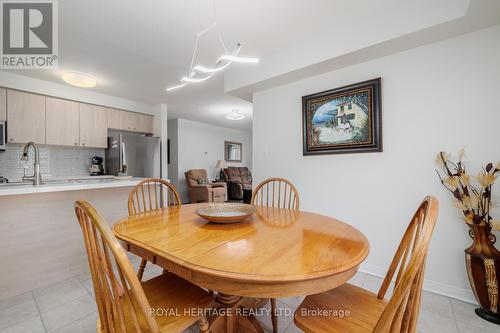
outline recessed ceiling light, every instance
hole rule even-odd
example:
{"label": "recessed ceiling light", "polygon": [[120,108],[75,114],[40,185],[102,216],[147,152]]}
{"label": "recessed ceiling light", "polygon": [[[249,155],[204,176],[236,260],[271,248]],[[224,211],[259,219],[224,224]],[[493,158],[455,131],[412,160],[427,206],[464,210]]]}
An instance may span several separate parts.
{"label": "recessed ceiling light", "polygon": [[69,72],[64,72],[62,75],[62,79],[66,82],[74,86],[82,88],[88,88],[96,86],[97,82],[95,78],[87,74],[79,72],[71,71],[67,71]]}
{"label": "recessed ceiling light", "polygon": [[241,120],[245,118],[245,115],[242,114],[238,111],[240,110],[232,110],[232,112],[228,114],[225,115],[225,118],[232,120]]}

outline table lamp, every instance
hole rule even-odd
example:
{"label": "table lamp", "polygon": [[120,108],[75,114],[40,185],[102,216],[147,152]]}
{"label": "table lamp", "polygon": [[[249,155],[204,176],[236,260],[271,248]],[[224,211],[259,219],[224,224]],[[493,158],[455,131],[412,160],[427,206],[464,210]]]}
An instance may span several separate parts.
{"label": "table lamp", "polygon": [[218,179],[215,180],[222,180],[223,176],[223,171],[222,171],[226,166],[226,161],[224,160],[218,160],[216,164],[216,168],[220,170]]}

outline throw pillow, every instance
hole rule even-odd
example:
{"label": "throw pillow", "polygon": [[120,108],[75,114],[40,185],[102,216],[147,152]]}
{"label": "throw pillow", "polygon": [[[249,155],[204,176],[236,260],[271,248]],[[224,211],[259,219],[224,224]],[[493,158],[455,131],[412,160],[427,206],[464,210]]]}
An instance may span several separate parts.
{"label": "throw pillow", "polygon": [[206,179],[197,179],[197,183],[201,185],[206,185],[208,184],[208,180]]}

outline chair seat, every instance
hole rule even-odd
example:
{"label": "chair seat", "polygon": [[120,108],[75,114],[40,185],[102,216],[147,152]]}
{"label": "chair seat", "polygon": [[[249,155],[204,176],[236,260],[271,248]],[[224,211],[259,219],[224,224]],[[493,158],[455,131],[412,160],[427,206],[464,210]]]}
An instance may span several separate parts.
{"label": "chair seat", "polygon": [[[157,309],[155,318],[161,332],[182,332],[196,322],[197,320],[202,318],[203,314],[197,314],[189,315],[187,309],[207,308],[213,303],[213,299],[208,292],[171,273],[167,272],[157,277],[141,283],[143,289],[152,309]],[[130,310],[132,311],[130,306],[126,306],[127,312],[125,315],[127,328],[125,332],[135,332],[131,318]],[[150,332],[141,315],[137,314],[141,328],[141,332]],[[104,332],[99,319],[97,320],[97,332]],[[174,310],[176,313],[169,312]],[[136,310],[139,307],[135,306]]]}
{"label": "chair seat", "polygon": [[[294,316],[294,321],[297,326],[305,332],[316,333],[329,332],[348,333],[353,332],[357,333],[372,332],[376,324],[387,304],[385,300],[378,299],[376,294],[366,290],[350,284],[346,284],[337,288],[323,293],[307,296],[297,309]],[[350,311],[349,316],[345,315],[342,317],[339,313],[335,314],[335,311]]]}

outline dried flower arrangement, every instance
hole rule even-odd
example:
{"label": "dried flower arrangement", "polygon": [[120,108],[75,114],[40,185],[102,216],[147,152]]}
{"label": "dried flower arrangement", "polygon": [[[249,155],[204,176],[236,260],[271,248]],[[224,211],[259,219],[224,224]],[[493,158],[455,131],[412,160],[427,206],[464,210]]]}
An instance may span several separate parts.
{"label": "dried flower arrangement", "polygon": [[[488,163],[479,173],[476,177],[470,176],[467,172],[463,160],[465,154],[462,148],[458,153],[456,162],[452,162],[450,155],[444,152],[439,152],[435,161],[442,167],[443,176],[437,169],[436,171],[443,186],[452,193],[455,200],[455,206],[463,211],[465,222],[469,224],[479,225],[484,224],[489,224],[493,230],[500,230],[500,221],[493,219],[490,214],[490,210],[495,206],[492,200],[492,186],[497,179],[497,175],[500,171],[500,162],[494,167],[492,163]],[[472,184],[475,177],[476,182],[476,186]]]}
{"label": "dried flower arrangement", "polygon": [[494,167],[492,163],[488,163],[479,173],[476,177],[472,177],[468,174],[462,161],[464,157],[464,149],[458,152],[457,162],[452,161],[449,155],[443,152],[438,153],[436,160],[442,168],[443,176],[437,169],[436,171],[443,186],[452,193],[455,200],[455,204],[463,213],[465,221],[469,229],[469,235],[472,239],[472,244],[464,250],[465,254],[465,264],[467,273],[472,290],[480,307],[475,309],[475,313],[480,317],[486,320],[500,325],[499,279],[497,277],[497,273],[500,266],[500,252],[495,247],[496,237],[492,230],[500,230],[500,221],[494,220],[489,213],[494,205],[492,198],[492,187],[500,170],[500,162]]}

